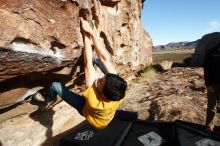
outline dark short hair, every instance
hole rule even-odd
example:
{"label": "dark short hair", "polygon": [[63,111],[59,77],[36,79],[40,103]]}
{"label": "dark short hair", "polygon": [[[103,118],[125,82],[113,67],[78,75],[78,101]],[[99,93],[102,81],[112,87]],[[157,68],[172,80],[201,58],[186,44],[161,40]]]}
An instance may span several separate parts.
{"label": "dark short hair", "polygon": [[127,83],[124,79],[119,76],[115,74],[113,74],[109,73],[105,75],[106,79],[105,84],[103,89],[103,93],[107,99],[114,101],[118,101],[122,99],[123,97],[124,99],[126,88],[127,90]]}

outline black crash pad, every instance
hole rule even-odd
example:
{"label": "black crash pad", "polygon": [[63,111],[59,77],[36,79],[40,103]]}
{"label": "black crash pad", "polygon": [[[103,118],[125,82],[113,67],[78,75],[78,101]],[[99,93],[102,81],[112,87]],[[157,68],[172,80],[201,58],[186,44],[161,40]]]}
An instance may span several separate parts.
{"label": "black crash pad", "polygon": [[74,130],[68,135],[64,137],[60,140],[60,146],[120,146],[132,125],[132,122],[137,120],[137,116],[138,116],[136,112],[132,112],[126,111],[117,110],[114,118],[108,126],[104,129],[100,130],[93,127],[88,123],[86,122],[79,128]]}
{"label": "black crash pad", "polygon": [[130,131],[123,144],[123,146],[145,146],[143,145],[152,146],[160,145],[163,146],[175,146],[175,141],[173,133],[173,127],[174,127],[172,122],[151,122],[141,121],[137,121],[133,123],[133,124]]}
{"label": "black crash pad", "polygon": [[93,127],[87,122],[82,123],[78,128],[74,129],[71,133],[64,137],[60,141],[60,146],[160,146],[220,146],[220,129],[217,129],[213,132],[208,132],[206,127],[202,125],[192,123],[178,120],[174,122],[161,122],[157,121],[151,122],[137,120],[137,113],[128,112],[124,111],[117,111],[116,115],[111,123],[104,129],[100,130]]}
{"label": "black crash pad", "polygon": [[220,146],[220,140],[218,137],[217,139],[218,135],[213,132],[208,132],[206,127],[202,125],[192,123],[183,121],[176,121],[175,124],[175,136],[178,142],[178,145],[181,146]]}
{"label": "black crash pad", "polygon": [[100,130],[93,127],[88,123],[86,123],[83,127],[78,130],[72,132],[68,135],[60,140],[60,146],[120,146],[128,132],[132,124],[132,122],[127,121],[123,121],[115,119],[113,119],[113,121],[104,129]]}

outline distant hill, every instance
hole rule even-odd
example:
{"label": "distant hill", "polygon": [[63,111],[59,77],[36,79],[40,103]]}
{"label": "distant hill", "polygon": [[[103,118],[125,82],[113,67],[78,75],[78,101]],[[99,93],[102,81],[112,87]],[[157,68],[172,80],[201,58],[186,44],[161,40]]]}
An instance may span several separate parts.
{"label": "distant hill", "polygon": [[183,41],[185,42],[173,42],[166,45],[153,46],[153,51],[167,51],[172,50],[187,49],[194,49],[197,45],[200,40],[199,38],[198,40],[191,42]]}

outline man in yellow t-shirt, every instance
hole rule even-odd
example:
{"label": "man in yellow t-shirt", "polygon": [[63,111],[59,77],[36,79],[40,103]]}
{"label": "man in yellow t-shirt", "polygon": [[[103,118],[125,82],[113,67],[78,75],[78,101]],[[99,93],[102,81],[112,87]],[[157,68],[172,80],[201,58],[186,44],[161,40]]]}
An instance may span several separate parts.
{"label": "man in yellow t-shirt", "polygon": [[[85,75],[85,80],[86,90],[83,94],[83,97],[71,91],[65,86],[58,82],[53,82],[49,89],[48,95],[45,95],[45,99],[44,97],[43,100],[39,94],[35,94],[34,98],[39,101],[46,100],[54,100],[57,94],[65,101],[72,106],[77,109],[80,114],[84,116],[91,125],[99,129],[103,129],[110,123],[113,118],[118,107],[125,95],[125,92],[127,87],[127,83],[124,79],[117,75],[117,73],[111,61],[111,57],[107,50],[102,47],[96,36],[94,32],[87,21],[80,17],[81,26],[83,34],[84,46],[83,57],[84,55]],[[102,78],[96,79],[95,69],[93,65],[94,61],[101,69],[105,74]],[[94,60],[93,61],[92,41],[99,60]]]}
{"label": "man in yellow t-shirt", "polygon": [[83,94],[83,95],[86,99],[85,105],[83,109],[83,114],[91,125],[95,126],[97,128],[101,129],[107,126],[113,118],[115,114],[115,112],[122,100],[123,96],[121,98],[115,99],[109,99],[106,97],[105,96],[103,92],[103,89],[99,89],[105,86],[104,85],[108,80],[110,85],[111,79],[109,78],[113,78],[118,76],[114,74],[106,74],[104,77],[97,80],[96,83],[89,87],[87,89]]}
{"label": "man in yellow t-shirt", "polygon": [[[82,25],[84,42],[84,53],[85,75],[85,81],[87,90],[83,94],[86,100],[85,104],[83,107],[83,114],[90,124],[96,127],[101,129],[107,126],[113,118],[116,110],[124,97],[127,86],[127,82],[118,76],[116,71],[111,61],[111,57],[107,50],[102,47],[96,36],[94,32],[91,28],[88,22],[82,18],[80,19]],[[95,76],[95,71],[92,60],[92,51],[91,42],[91,38],[97,55],[101,61],[107,74],[103,77],[97,80]]]}

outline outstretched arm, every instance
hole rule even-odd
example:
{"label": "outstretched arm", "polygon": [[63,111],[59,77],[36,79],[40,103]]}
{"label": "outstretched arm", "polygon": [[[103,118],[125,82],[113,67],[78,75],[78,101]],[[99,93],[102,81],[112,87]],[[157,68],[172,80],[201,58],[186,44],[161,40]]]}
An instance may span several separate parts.
{"label": "outstretched arm", "polygon": [[91,37],[95,48],[95,50],[99,58],[103,64],[108,74],[109,73],[117,74],[117,73],[114,67],[112,62],[111,61],[111,57],[107,50],[101,46],[101,44],[98,40],[94,32],[87,21],[82,18],[81,17],[82,26],[84,31],[90,34]]}
{"label": "outstretched arm", "polygon": [[95,79],[95,71],[92,60],[92,55],[93,57],[92,53],[91,40],[90,42],[89,34],[85,33],[84,34],[83,38],[84,40],[84,49],[83,53],[84,57],[84,63],[85,67],[84,65],[85,71],[85,82],[86,88],[87,88],[92,85]]}

